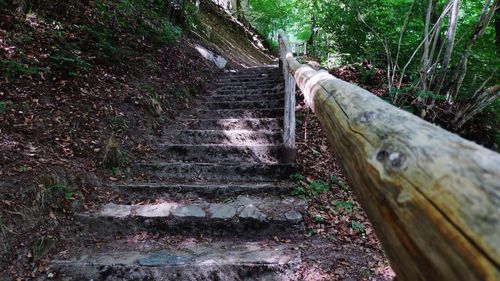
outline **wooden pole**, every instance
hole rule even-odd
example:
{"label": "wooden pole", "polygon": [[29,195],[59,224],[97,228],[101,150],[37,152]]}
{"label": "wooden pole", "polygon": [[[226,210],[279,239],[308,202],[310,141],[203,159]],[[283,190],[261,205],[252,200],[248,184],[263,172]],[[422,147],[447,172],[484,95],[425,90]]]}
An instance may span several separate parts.
{"label": "wooden pole", "polygon": [[[397,275],[398,280],[500,280],[500,155],[397,108],[359,87],[336,78],[324,71],[316,71],[308,66],[299,64],[290,52],[285,49],[286,62],[308,104],[318,117],[331,145],[342,165],[352,187],[371,221],[378,236]],[[286,36],[280,31],[280,40],[282,48],[286,48]]]}
{"label": "wooden pole", "polygon": [[[281,160],[284,163],[294,163],[296,156],[295,133],[296,123],[295,114],[296,100],[295,98],[296,84],[293,76],[290,72],[290,68],[287,61],[286,56],[291,47],[287,44],[286,48],[280,48],[280,64],[282,68],[285,82],[285,100],[284,121],[283,144],[283,148]],[[285,41],[280,41],[280,45],[285,43]]]}

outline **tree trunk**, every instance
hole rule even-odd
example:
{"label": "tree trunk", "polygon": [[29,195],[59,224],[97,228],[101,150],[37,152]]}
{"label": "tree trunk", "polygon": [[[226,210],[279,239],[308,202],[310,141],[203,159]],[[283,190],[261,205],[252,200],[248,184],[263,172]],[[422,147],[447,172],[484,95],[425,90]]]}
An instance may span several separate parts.
{"label": "tree trunk", "polygon": [[447,32],[447,37],[445,53],[443,54],[443,58],[441,64],[441,69],[438,81],[434,90],[435,94],[439,94],[444,87],[446,76],[454,46],[457,26],[458,20],[458,16],[460,4],[461,0],[453,0],[452,8],[450,12],[450,18],[448,27]]}
{"label": "tree trunk", "polygon": [[460,61],[460,62],[453,76],[451,86],[450,94],[452,99],[456,99],[460,90],[463,81],[466,75],[467,71],[467,67],[468,59],[470,55],[472,48],[473,44],[483,35],[491,20],[494,15],[495,11],[498,6],[499,0],[494,0],[493,4],[491,5],[492,0],[486,0],[479,18],[477,22],[474,30],[470,37]]}
{"label": "tree trunk", "polygon": [[496,41],[497,53],[500,53],[500,9],[497,9],[495,13],[495,23]]}

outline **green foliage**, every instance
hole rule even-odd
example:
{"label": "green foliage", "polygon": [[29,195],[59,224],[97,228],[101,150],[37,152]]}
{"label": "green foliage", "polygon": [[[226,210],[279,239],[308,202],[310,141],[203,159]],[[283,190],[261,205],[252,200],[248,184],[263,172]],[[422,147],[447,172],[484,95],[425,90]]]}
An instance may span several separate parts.
{"label": "green foliage", "polygon": [[53,63],[54,69],[65,75],[70,77],[74,77],[78,75],[78,73],[85,72],[89,71],[92,65],[84,60],[80,56],[69,54],[65,56],[51,56],[50,58]]}
{"label": "green foliage", "polygon": [[337,176],[333,175],[330,178],[331,182],[339,186],[340,186],[343,191],[347,191],[349,189],[348,186],[339,179],[338,178]]}
{"label": "green foliage", "polygon": [[188,1],[184,3],[183,8],[184,25],[185,25],[187,29],[192,30],[196,29],[199,27],[201,23],[199,15],[198,9],[194,3]]}
{"label": "green foliage", "polygon": [[30,170],[32,169],[28,166],[23,164],[24,165],[19,166],[17,169],[17,171],[21,173],[25,173],[29,171]]}
{"label": "green foliage", "polygon": [[315,221],[318,222],[325,222],[325,218],[323,216],[319,215],[315,215],[314,218]]}
{"label": "green foliage", "polygon": [[375,74],[376,70],[374,68],[368,69],[362,68],[360,71],[361,78],[361,82],[364,84],[368,84],[370,78]]}
{"label": "green foliage", "polygon": [[0,101],[0,114],[2,114],[6,112],[7,108],[7,103],[4,101]]}
{"label": "green foliage", "polygon": [[358,234],[363,234],[365,232],[363,224],[360,222],[355,220],[351,222],[351,226],[353,230],[354,229]]}
{"label": "green foliage", "polygon": [[30,76],[37,75],[46,71],[46,68],[33,66],[35,63],[32,61],[26,59],[21,62],[13,60],[0,60],[0,68],[5,75],[5,76],[10,78],[18,76]]}
{"label": "green foliage", "polygon": [[335,202],[331,202],[334,204],[334,210],[343,213],[343,212],[348,213],[352,213],[353,211],[353,205],[354,205],[352,201],[339,201]]}
{"label": "green foliage", "polygon": [[302,187],[298,186],[300,187],[295,187],[293,191],[291,193],[292,196],[302,196],[306,195],[306,190]]}
{"label": "green foliage", "polygon": [[111,171],[114,176],[116,176],[121,174],[121,171],[119,167],[113,167],[112,166]]}
{"label": "green foliage", "polygon": [[[330,191],[330,186],[325,182],[321,180],[315,180],[311,182],[310,182],[308,186],[296,186],[292,192],[290,193],[294,196],[307,197],[311,197]],[[292,180],[302,178],[303,180],[303,175],[296,173],[298,174],[293,174],[289,176]],[[292,178],[293,175],[293,179]]]}
{"label": "green foliage", "polygon": [[312,194],[317,194],[324,193],[330,191],[330,186],[325,182],[321,180],[314,180],[316,181],[312,181],[309,185],[310,190],[314,193]]}
{"label": "green foliage", "polygon": [[294,173],[290,175],[289,176],[290,180],[294,182],[296,182],[303,181],[305,178],[303,174],[299,173]]}

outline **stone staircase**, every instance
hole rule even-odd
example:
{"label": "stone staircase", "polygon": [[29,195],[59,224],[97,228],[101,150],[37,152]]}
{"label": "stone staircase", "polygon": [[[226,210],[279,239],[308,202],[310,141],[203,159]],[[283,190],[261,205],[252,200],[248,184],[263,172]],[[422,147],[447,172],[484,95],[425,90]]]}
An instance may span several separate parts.
{"label": "stone staircase", "polygon": [[283,83],[280,70],[275,67],[262,67],[242,70],[224,75],[218,82],[217,89],[206,96],[195,109],[181,114],[174,124],[165,128],[162,141],[156,147],[158,160],[137,164],[136,170],[148,176],[149,182],[129,182],[111,187],[123,194],[126,202],[112,202],[76,216],[84,233],[90,233],[98,243],[94,246],[77,245],[59,255],[51,264],[61,280],[294,280],[294,270],[301,263],[299,247],[292,242],[303,235],[303,215],[306,209],[306,201],[288,196],[293,186],[287,179],[294,169],[293,165],[279,163],[282,143]]}

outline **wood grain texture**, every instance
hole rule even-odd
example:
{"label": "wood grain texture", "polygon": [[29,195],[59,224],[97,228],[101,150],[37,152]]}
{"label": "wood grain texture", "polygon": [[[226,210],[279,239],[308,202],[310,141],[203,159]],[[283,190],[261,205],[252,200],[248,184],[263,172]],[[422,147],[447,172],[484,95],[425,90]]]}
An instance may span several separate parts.
{"label": "wood grain texture", "polygon": [[338,157],[357,196],[370,219],[396,273],[399,280],[500,280],[500,154],[491,151],[440,128],[387,103],[364,89],[336,78],[326,72],[318,71],[298,63],[289,52],[287,62],[307,102],[320,120],[334,152]]}
{"label": "wood grain texture", "polygon": [[295,162],[296,152],[295,136],[296,122],[295,112],[296,102],[295,96],[296,88],[294,77],[290,72],[290,70],[286,56],[290,51],[290,46],[286,41],[282,40],[280,42],[280,60],[285,82],[285,95],[284,120],[283,143],[284,148],[283,149],[282,162],[287,163],[291,163]]}

